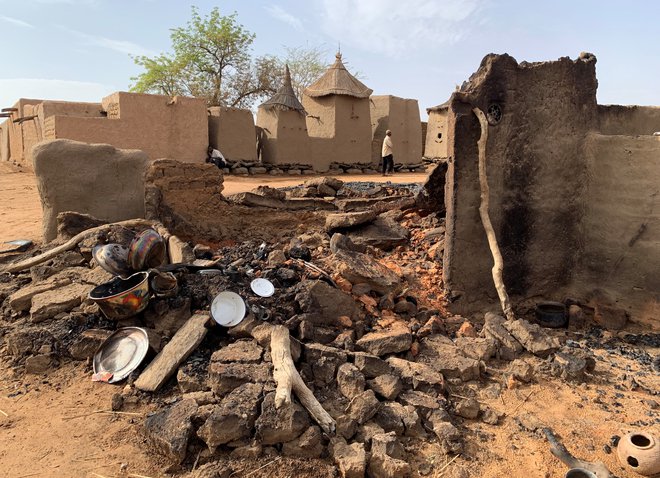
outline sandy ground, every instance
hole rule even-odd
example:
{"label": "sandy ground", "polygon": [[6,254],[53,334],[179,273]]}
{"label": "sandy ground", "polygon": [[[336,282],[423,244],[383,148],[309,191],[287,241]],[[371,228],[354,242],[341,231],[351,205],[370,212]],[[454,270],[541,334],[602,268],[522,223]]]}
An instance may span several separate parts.
{"label": "sandy ground", "polygon": [[[0,165],[0,243],[16,239],[30,239],[34,241],[40,241],[42,212],[34,174],[30,172],[20,171],[5,163]],[[298,185],[305,181],[308,177],[294,176],[257,176],[243,177],[225,176],[223,195],[249,191],[260,185],[268,185],[274,187],[282,187]],[[335,176],[345,181],[366,181],[383,182],[387,181],[416,183],[423,182],[426,178],[428,173],[400,173],[390,177],[384,177],[380,175],[345,175]]]}

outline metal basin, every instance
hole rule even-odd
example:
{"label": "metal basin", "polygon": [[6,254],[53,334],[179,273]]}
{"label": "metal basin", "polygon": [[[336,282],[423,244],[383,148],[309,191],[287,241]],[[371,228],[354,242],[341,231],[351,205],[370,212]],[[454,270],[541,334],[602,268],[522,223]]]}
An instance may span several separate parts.
{"label": "metal basin", "polygon": [[93,289],[89,294],[89,298],[98,304],[100,309],[108,319],[115,320],[121,320],[137,314],[146,308],[148,304],[150,296],[148,276],[148,272],[138,272],[125,279],[117,277],[110,281],[100,285]]}

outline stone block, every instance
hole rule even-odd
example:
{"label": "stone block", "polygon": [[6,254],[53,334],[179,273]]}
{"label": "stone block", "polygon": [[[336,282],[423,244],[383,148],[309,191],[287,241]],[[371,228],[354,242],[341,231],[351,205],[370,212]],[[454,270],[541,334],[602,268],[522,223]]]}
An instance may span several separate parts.
{"label": "stone block", "polygon": [[347,409],[347,415],[359,424],[363,424],[371,419],[378,411],[381,404],[375,396],[373,390],[366,390],[352,399]]}
{"label": "stone block", "polygon": [[349,446],[343,438],[336,437],[331,440],[329,450],[330,454],[339,470],[340,474],[342,478],[364,478],[366,469],[366,452],[362,443],[354,443]]}
{"label": "stone block", "polygon": [[245,383],[227,395],[216,407],[197,433],[213,453],[218,446],[250,437],[259,411],[263,388],[262,384]]}
{"label": "stone block", "polygon": [[75,307],[81,304],[87,296],[92,288],[91,286],[73,283],[53,290],[40,293],[32,297],[32,305],[30,311],[30,321],[36,323],[50,319],[63,312],[68,312]]}
{"label": "stone block", "polygon": [[194,400],[188,399],[179,402],[169,408],[151,415],[146,419],[144,428],[147,441],[156,452],[164,456],[173,464],[180,464],[185,458],[187,450],[188,442],[194,431],[192,419],[196,412],[198,407]]}
{"label": "stone block", "polygon": [[339,366],[337,373],[337,382],[339,390],[344,396],[350,400],[352,399],[364,391],[365,385],[365,376],[359,371],[355,365],[348,363],[344,363]]}
{"label": "stone block", "polygon": [[214,352],[211,357],[211,362],[218,362],[227,363],[231,362],[248,363],[260,363],[263,355],[263,348],[258,345],[254,340],[246,339],[248,340],[239,340],[224,347]]}
{"label": "stone block", "polygon": [[366,334],[356,342],[357,347],[371,354],[379,356],[385,355],[391,353],[403,352],[409,350],[412,343],[412,336],[410,330],[406,327],[403,326],[390,329]]}
{"label": "stone block", "polygon": [[310,425],[310,419],[307,413],[302,406],[295,402],[283,406],[278,409],[275,406],[275,392],[271,392],[265,396],[261,406],[261,414],[255,423],[256,431],[262,445],[271,445],[288,442],[300,436]]}
{"label": "stone block", "polygon": [[223,395],[231,391],[244,384],[251,383],[258,383],[263,384],[269,380],[271,364],[265,363],[252,364],[248,363],[232,363],[210,362],[208,370],[209,382],[213,391],[216,395]]}
{"label": "stone block", "polygon": [[370,388],[378,395],[387,400],[395,400],[399,393],[404,389],[401,381],[397,376],[391,375],[382,375],[380,376],[368,381],[369,388]]}

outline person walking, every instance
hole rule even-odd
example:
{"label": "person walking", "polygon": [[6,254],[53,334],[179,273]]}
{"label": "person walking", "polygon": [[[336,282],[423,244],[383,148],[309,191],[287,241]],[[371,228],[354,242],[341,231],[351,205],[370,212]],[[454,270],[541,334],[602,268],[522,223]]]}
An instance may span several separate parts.
{"label": "person walking", "polygon": [[393,152],[393,144],[391,138],[392,133],[391,130],[387,130],[386,135],[383,142],[382,149],[382,176],[392,175],[394,167]]}

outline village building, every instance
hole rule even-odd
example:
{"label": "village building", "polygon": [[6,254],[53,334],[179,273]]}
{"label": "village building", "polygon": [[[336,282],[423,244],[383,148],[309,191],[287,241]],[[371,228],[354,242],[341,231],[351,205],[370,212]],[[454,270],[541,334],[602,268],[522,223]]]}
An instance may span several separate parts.
{"label": "village building", "polygon": [[292,86],[290,72],[287,64],[285,71],[284,81],[279,90],[268,100],[259,106],[256,123],[259,140],[260,158],[263,163],[273,164],[308,163],[312,162],[309,139],[307,130],[305,109],[296,96]]}
{"label": "village building", "polygon": [[30,151],[34,145],[44,140],[69,139],[87,143],[106,143],[122,149],[139,149],[146,153],[150,160],[161,158],[171,158],[186,162],[204,162],[208,143],[206,106],[204,100],[195,98],[122,92],[116,92],[102,99],[102,103],[83,103],[25,99],[21,99],[11,108],[5,108],[10,117],[0,126],[0,159],[32,168]]}
{"label": "village building", "polygon": [[221,152],[226,159],[233,161],[257,162],[257,149],[254,117],[250,110],[231,107],[224,107],[216,106],[208,108],[208,144]]}
{"label": "village building", "polygon": [[422,159],[422,125],[420,119],[418,100],[402,98],[390,95],[376,95],[370,97],[370,109],[372,129],[372,155],[371,160],[373,164],[381,163],[382,145],[387,129],[392,131],[393,152],[395,164],[409,165],[414,164],[420,164]]}
{"label": "village building", "polygon": [[335,63],[314,83],[304,90],[302,103],[307,113],[307,128],[310,139],[314,170],[327,171],[333,162],[353,164],[371,162],[371,147],[372,137],[369,98],[373,91],[348,72],[343,63],[341,54],[337,53]]}
{"label": "village building", "polygon": [[424,157],[431,159],[446,159],[448,155],[447,121],[449,102],[446,102],[437,106],[431,107],[426,110],[429,116],[425,138]]}

